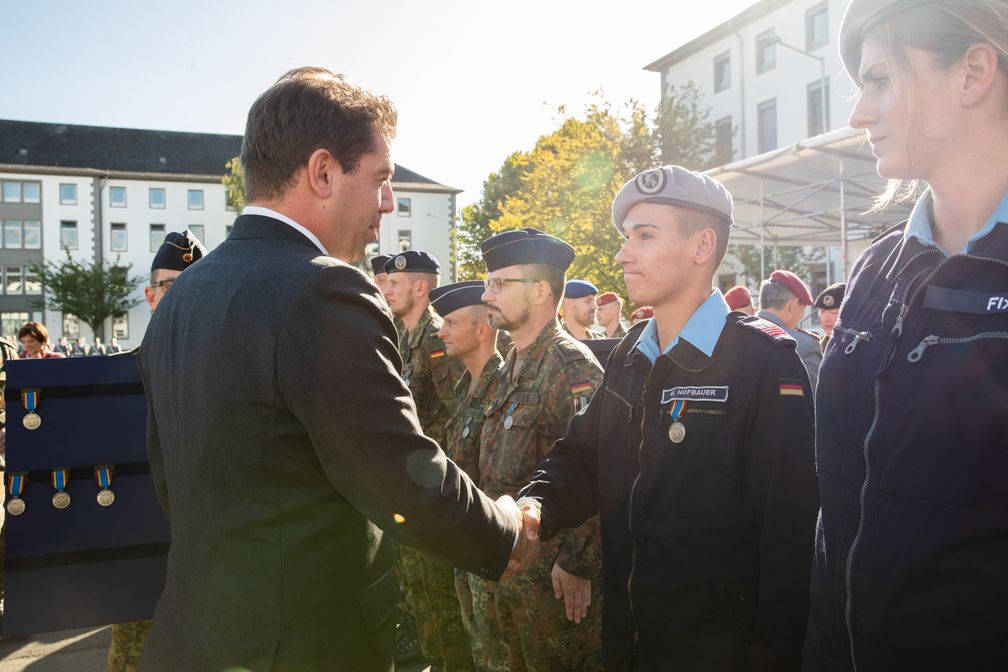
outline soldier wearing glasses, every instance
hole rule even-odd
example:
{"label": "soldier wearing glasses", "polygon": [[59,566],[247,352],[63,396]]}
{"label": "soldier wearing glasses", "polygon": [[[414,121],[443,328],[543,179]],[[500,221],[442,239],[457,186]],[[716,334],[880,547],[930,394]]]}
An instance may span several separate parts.
{"label": "soldier wearing glasses", "polygon": [[[533,229],[503,232],[482,243],[481,249],[489,274],[482,300],[487,304],[490,326],[508,331],[514,343],[502,367],[500,384],[487,409],[481,435],[479,474],[481,486],[487,493],[513,494],[532,477],[537,465],[550,454],[554,441],[563,435],[572,416],[585,407],[602,378],[602,370],[588,348],[562,329],[555,316],[565,288],[565,271],[576,256],[572,247],[562,240]],[[601,670],[599,569],[601,558],[598,517],[593,518],[577,528],[558,535],[541,547],[539,556],[523,573],[492,586],[481,580],[472,585],[476,605],[493,598],[508,650],[509,670]],[[478,610],[475,619],[486,618],[488,613]]]}
{"label": "soldier wearing glasses", "polygon": [[[145,288],[145,298],[152,311],[156,309],[159,303],[177,277],[190,266],[203,257],[207,250],[193,234],[187,230],[183,232],[170,232],[156,253],[151,266],[150,285]],[[150,619],[112,625],[112,639],[107,661],[107,672],[136,672],[151,623]],[[138,347],[121,354],[137,354]]]}

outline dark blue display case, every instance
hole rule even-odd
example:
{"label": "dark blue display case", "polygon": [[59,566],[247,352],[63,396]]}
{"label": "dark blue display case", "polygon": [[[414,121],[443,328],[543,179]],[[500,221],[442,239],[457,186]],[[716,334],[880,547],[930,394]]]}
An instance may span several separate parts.
{"label": "dark blue display case", "polygon": [[[10,476],[27,471],[29,481],[22,496],[26,508],[21,515],[6,514],[5,583],[3,636],[17,636],[150,618],[163,587],[170,529],[154,493],[148,465],[145,438],[146,405],[135,354],[104,357],[7,361],[6,408],[6,461],[5,488],[9,488]],[[55,468],[68,470],[70,505],[64,509],[54,508],[52,474]],[[100,506],[96,498],[101,489],[95,477],[95,467],[114,465],[110,487],[116,497],[110,506]],[[22,424],[26,412],[21,392],[30,389],[38,389],[37,413],[42,424],[31,431]]]}

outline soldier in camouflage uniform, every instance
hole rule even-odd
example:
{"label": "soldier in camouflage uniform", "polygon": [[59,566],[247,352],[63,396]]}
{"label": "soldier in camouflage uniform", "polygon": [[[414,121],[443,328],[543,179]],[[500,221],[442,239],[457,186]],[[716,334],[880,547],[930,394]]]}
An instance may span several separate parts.
{"label": "soldier in camouflage uniform", "polygon": [[[496,392],[503,359],[496,347],[498,330],[489,325],[487,307],[480,301],[485,285],[480,281],[470,281],[440,287],[430,291],[431,304],[444,321],[438,334],[446,346],[448,355],[462,361],[467,369],[455,386],[455,411],[446,426],[446,442],[444,446],[447,455],[479,485],[478,465],[483,415],[489,400]],[[505,651],[499,630],[479,632],[473,612],[473,597],[469,582],[472,575],[462,570],[455,569],[455,585],[461,610],[462,622],[470,641],[474,667],[479,672],[507,672]]]}
{"label": "soldier in camouflage uniform", "polygon": [[564,330],[578,340],[593,340],[603,338],[601,334],[590,329],[595,322],[597,307],[595,298],[598,292],[597,287],[589,281],[574,279],[566,282],[562,304],[562,309],[563,318],[561,323]]}
{"label": "soldier in camouflage uniform", "polygon": [[[550,454],[554,441],[563,436],[571,417],[586,405],[602,378],[602,370],[588,348],[562,330],[554,315],[564,290],[564,272],[574,257],[574,250],[562,241],[532,229],[501,233],[481,245],[489,276],[483,301],[488,304],[490,324],[509,331],[515,346],[505,361],[498,390],[486,412],[481,435],[480,486],[486,493],[512,494],[531,479],[537,465]],[[538,558],[523,572],[494,586],[485,582],[473,582],[474,603],[495,600],[498,622],[505,636],[510,669],[534,672],[602,669],[600,631],[601,598],[598,577],[601,560],[598,516],[542,545]],[[476,609],[476,618],[485,616]]]}
{"label": "soldier in camouflage uniform", "polygon": [[[152,262],[149,286],[145,287],[145,297],[150,308],[154,311],[174,280],[187,268],[200,259],[207,251],[200,241],[187,230],[181,233],[173,232],[167,234],[164,241],[156,253]],[[136,672],[152,620],[144,620],[112,625],[112,639],[107,660],[107,672]],[[139,348],[134,349],[125,354],[135,354]]]}
{"label": "soldier in camouflage uniform", "polygon": [[[386,299],[393,314],[401,319],[405,328],[401,334],[400,351],[403,362],[403,377],[413,397],[424,433],[445,446],[445,426],[451,416],[455,382],[462,373],[462,363],[447,355],[444,343],[436,336],[443,322],[430,306],[428,291],[437,286],[439,264],[433,255],[418,251],[406,251],[386,261],[385,271],[389,274]],[[409,547],[400,547],[401,578],[406,596],[416,621],[422,654],[433,663],[442,665],[445,672],[471,669],[472,665],[468,640],[463,627],[452,568]]]}
{"label": "soldier in camouflage uniform", "polygon": [[614,292],[608,291],[597,295],[597,320],[599,324],[605,331],[605,337],[621,339],[628,333],[621,320],[623,303],[620,297]]}

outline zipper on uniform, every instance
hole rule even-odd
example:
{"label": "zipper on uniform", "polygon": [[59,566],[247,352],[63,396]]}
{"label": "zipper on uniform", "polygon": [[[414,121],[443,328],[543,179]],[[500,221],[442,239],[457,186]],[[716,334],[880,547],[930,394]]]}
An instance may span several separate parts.
{"label": "zipper on uniform", "polygon": [[639,471],[632,485],[628,503],[628,529],[630,533],[632,551],[631,566],[627,581],[628,600],[634,632],[634,645],[636,650],[639,640],[639,630],[634,609],[632,589],[632,583],[635,569],[636,557],[636,543],[634,535],[632,518],[634,494],[643,471],[643,450],[645,438],[646,404],[646,394],[654,366],[653,364],[646,377],[644,386],[642,390],[640,399],[641,411],[641,419],[640,424],[641,438],[638,450]]}
{"label": "zipper on uniform", "polygon": [[846,328],[839,325],[834,326],[834,330],[854,337],[852,341],[846,347],[844,351],[847,355],[852,354],[861,341],[868,342],[874,337],[869,331],[858,331]]}
{"label": "zipper on uniform", "polygon": [[932,346],[942,344],[965,344],[980,340],[1001,339],[1008,340],[1008,331],[989,331],[976,334],[966,337],[941,337],[934,335],[930,335],[924,338],[917,347],[908,354],[907,360],[912,363],[916,363],[920,361],[926,349]]}

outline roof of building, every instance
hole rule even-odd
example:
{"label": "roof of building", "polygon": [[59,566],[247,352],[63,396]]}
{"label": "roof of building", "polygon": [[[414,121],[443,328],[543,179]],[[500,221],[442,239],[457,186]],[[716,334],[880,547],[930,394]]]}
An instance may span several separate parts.
{"label": "roof of building", "polygon": [[795,0],[760,0],[735,16],[647,65],[643,69],[655,72],[660,72],[670,66],[735,33],[747,25],[780,7],[790,3]]}
{"label": "roof of building", "polygon": [[[0,120],[0,165],[58,167],[128,173],[154,173],[164,175],[188,175],[221,176],[225,173],[225,163],[241,153],[242,135],[231,135],[93,126],[9,120]],[[460,192],[397,164],[393,183],[429,188],[435,191]]]}

